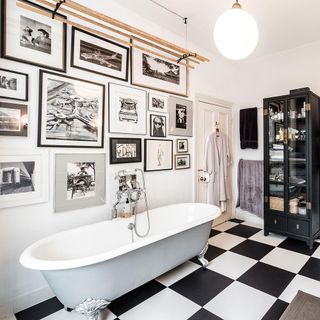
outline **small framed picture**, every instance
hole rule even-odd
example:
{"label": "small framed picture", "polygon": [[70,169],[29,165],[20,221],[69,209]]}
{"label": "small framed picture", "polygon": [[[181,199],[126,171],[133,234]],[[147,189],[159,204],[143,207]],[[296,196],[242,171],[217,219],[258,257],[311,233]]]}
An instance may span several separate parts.
{"label": "small framed picture", "polygon": [[168,111],[168,97],[163,95],[152,93],[150,92],[148,96],[149,96],[149,101],[148,105],[149,107],[149,111],[160,112],[167,113]]}
{"label": "small framed picture", "polygon": [[166,137],[166,116],[153,114],[150,114],[150,136],[153,137]]}
{"label": "small framed picture", "polygon": [[192,137],[193,133],[193,109],[192,105],[193,105],[192,101],[172,96],[170,96],[168,101],[169,115],[169,134],[179,136],[187,136]]}
{"label": "small framed picture", "polygon": [[130,163],[133,162],[140,162],[142,161],[141,156],[141,139],[123,138],[110,138],[110,164]]}
{"label": "small framed picture", "polygon": [[0,102],[0,135],[9,136],[28,136],[28,109],[27,105],[8,103]]}
{"label": "small framed picture", "polygon": [[79,29],[74,27],[72,29],[71,62],[71,66],[77,68],[99,74],[121,80],[128,81],[128,70],[129,48],[98,36]]}
{"label": "small framed picture", "polygon": [[177,170],[182,169],[186,169],[190,168],[190,154],[186,154],[182,155],[175,155],[175,169]]}
{"label": "small framed picture", "polygon": [[[2,45],[1,56],[7,59],[13,60],[38,66],[62,72],[66,72],[66,24],[25,9],[17,7],[16,1],[8,0],[2,0]],[[52,11],[29,1],[23,1],[33,6],[47,12],[51,15]],[[56,13],[62,17],[66,17]]]}
{"label": "small framed picture", "polygon": [[177,153],[187,153],[188,151],[188,139],[177,139],[176,141]]}
{"label": "small framed picture", "polygon": [[138,134],[145,135],[146,133],[146,123],[147,111],[146,106],[147,94],[145,90],[138,89],[113,83],[109,83],[109,132],[112,133]]}
{"label": "small framed picture", "polygon": [[8,70],[4,69],[0,69],[0,98],[10,99],[24,101],[28,101],[28,74]]}
{"label": "small framed picture", "polygon": [[173,140],[155,139],[145,139],[145,151],[144,171],[155,171],[168,170],[172,170],[173,166],[172,162],[173,162]]}
{"label": "small framed picture", "polygon": [[39,128],[38,135],[38,146],[58,147],[73,147],[102,148],[104,139],[104,110],[105,86],[101,84],[63,75],[40,70]]}
{"label": "small framed picture", "polygon": [[56,154],[55,157],[55,212],[59,212],[73,210],[105,204],[105,154],[80,154],[74,153],[72,154]]}
{"label": "small framed picture", "polygon": [[0,208],[23,206],[37,203],[46,202],[48,199],[48,178],[46,174],[48,173],[48,155],[46,152],[42,153],[35,153],[29,154],[26,152],[19,154],[12,154],[11,151],[1,151],[0,160]]}

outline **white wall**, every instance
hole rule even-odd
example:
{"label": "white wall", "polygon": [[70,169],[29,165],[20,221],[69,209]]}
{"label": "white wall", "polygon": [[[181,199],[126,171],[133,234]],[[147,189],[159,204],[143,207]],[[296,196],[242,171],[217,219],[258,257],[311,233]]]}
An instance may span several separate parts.
{"label": "white wall", "polygon": [[[111,218],[111,207],[114,197],[114,172],[120,169],[133,166],[131,165],[115,166],[107,166],[106,174],[107,200],[106,205],[80,210],[76,212],[67,212],[57,214],[53,212],[54,161],[54,153],[65,153],[78,152],[87,153],[98,152],[105,153],[108,162],[108,142],[109,134],[105,133],[105,149],[95,149],[41,148],[36,148],[38,113],[38,78],[39,68],[3,59],[0,59],[0,68],[15,70],[29,74],[29,134],[28,138],[0,137],[0,156],[4,149],[9,149],[14,155],[16,151],[29,153],[49,150],[49,172],[45,173],[49,186],[49,202],[21,207],[14,207],[1,210],[0,215],[0,318],[11,311],[18,311],[48,298],[52,295],[40,273],[23,268],[18,262],[19,256],[25,247],[45,236],[66,229]],[[193,170],[181,170],[146,173],[147,191],[151,208],[172,203],[193,201]],[[190,94],[189,99],[193,99],[196,92],[222,99],[229,100],[230,92],[231,71],[227,63],[212,57],[206,52],[196,47],[192,48],[213,60],[208,64],[203,64],[190,73]],[[90,1],[90,5],[100,11],[152,33],[178,44],[183,45],[184,41],[166,30],[160,28],[155,24],[142,18],[111,1],[97,1]],[[71,68],[68,65],[68,75],[107,84],[109,79],[105,77]],[[70,53],[70,29],[68,29],[68,46],[67,59],[69,65]],[[193,139],[190,139],[190,151],[193,151]],[[142,168],[142,163],[136,166]],[[117,82],[111,78],[111,82]]]}

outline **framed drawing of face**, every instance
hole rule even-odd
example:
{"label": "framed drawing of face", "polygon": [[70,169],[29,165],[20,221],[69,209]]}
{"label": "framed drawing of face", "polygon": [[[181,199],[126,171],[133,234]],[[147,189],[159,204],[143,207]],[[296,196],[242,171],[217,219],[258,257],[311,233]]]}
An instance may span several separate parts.
{"label": "framed drawing of face", "polygon": [[188,139],[178,139],[176,140],[177,148],[177,153],[184,153],[188,152]]}
{"label": "framed drawing of face", "polygon": [[139,134],[144,135],[146,134],[146,91],[144,90],[134,88],[113,83],[109,83],[109,105],[108,103],[109,111],[109,133]]}
{"label": "framed drawing of face", "polygon": [[40,70],[40,92],[38,142],[38,146],[65,147],[89,147],[102,148],[104,139],[104,108],[105,86],[101,84]]}
{"label": "framed drawing of face", "polygon": [[177,170],[182,169],[186,169],[190,168],[190,154],[186,154],[182,155],[175,155],[175,169]]}
{"label": "framed drawing of face", "polygon": [[141,162],[141,139],[123,138],[110,138],[110,164],[130,163],[133,162]]}
{"label": "framed drawing of face", "polygon": [[150,136],[153,137],[166,137],[166,116],[153,114],[150,114]]}
{"label": "framed drawing of face", "polygon": [[187,136],[192,137],[193,133],[193,109],[192,105],[193,105],[192,101],[186,100],[178,97],[170,96],[168,101],[169,115],[169,134],[179,136]]}
{"label": "framed drawing of face", "polygon": [[168,113],[168,109],[167,100],[168,100],[167,96],[162,95],[149,92],[149,101],[148,105],[149,107],[149,111],[160,112]]}
{"label": "framed drawing of face", "polygon": [[71,62],[71,66],[77,68],[125,81],[128,81],[128,69],[129,49],[126,47],[106,39],[100,37],[74,27],[72,29]]}
{"label": "framed drawing of face", "polygon": [[8,70],[4,69],[0,69],[0,98],[10,99],[24,101],[28,101],[28,74]]}
{"label": "framed drawing of face", "polygon": [[[63,72],[66,72],[66,24],[60,22],[37,13],[32,12],[22,8],[17,7],[16,1],[6,0],[2,0],[2,45],[1,56],[5,58],[38,66]],[[28,4],[46,11],[52,13],[50,10],[28,1],[23,1]]]}

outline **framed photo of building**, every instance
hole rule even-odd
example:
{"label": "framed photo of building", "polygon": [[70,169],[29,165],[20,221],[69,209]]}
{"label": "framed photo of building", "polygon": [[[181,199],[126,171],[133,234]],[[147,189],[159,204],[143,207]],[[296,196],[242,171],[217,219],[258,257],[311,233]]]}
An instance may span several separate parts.
{"label": "framed photo of building", "polygon": [[168,170],[172,170],[173,166],[172,162],[173,160],[173,140],[155,139],[145,139],[144,152],[145,157],[144,158],[144,171],[155,171]]}
{"label": "framed photo of building", "polygon": [[82,154],[75,153],[71,154],[55,154],[55,197],[54,202],[55,212],[59,212],[73,210],[105,204],[105,168],[106,166],[104,154]]}
{"label": "framed photo of building", "polygon": [[[2,0],[2,37],[1,56],[5,58],[38,66],[63,72],[66,72],[66,24],[60,22],[55,20],[19,7],[16,5],[16,1],[6,0]],[[48,12],[51,14],[52,11],[28,1],[23,1],[27,4]]]}
{"label": "framed photo of building", "polygon": [[29,154],[26,152],[12,154],[12,151],[3,151],[2,149],[0,157],[0,208],[23,206],[48,201],[48,177],[44,175],[48,173],[48,157],[47,152],[43,153],[35,153]]}
{"label": "framed photo of building", "polygon": [[71,66],[77,68],[121,80],[128,81],[128,73],[129,51],[128,47],[126,47],[111,41],[87,32],[74,27],[72,29],[71,62]]}
{"label": "framed photo of building", "polygon": [[177,136],[187,136],[192,137],[193,133],[193,103],[192,101],[172,96],[170,96],[168,101],[169,115],[169,134]]}
{"label": "framed photo of building", "polygon": [[125,138],[110,138],[110,164],[118,164],[125,163],[140,162],[142,161],[141,156],[141,139]]}
{"label": "framed photo of building", "polygon": [[154,114],[150,114],[150,136],[153,137],[166,137],[166,132],[167,128],[166,123],[166,116],[162,115]]}
{"label": "framed photo of building", "polygon": [[81,147],[102,148],[104,139],[104,110],[105,86],[101,84],[40,70],[40,88],[39,111],[38,146],[65,147]]}
{"label": "framed photo of building", "polygon": [[4,69],[0,69],[0,98],[10,99],[24,101],[28,101],[28,74],[8,70]]}
{"label": "framed photo of building", "polygon": [[163,95],[152,93],[150,92],[148,96],[149,96],[149,101],[148,105],[149,107],[149,111],[160,112],[168,113],[168,97]]}
{"label": "framed photo of building", "polygon": [[131,50],[131,83],[134,85],[183,96],[188,96],[188,69],[185,64],[178,64],[174,62],[177,58],[173,57],[170,61],[145,52],[139,49],[132,47]]}
{"label": "framed photo of building", "polygon": [[9,136],[28,136],[28,109],[27,105],[8,103],[0,102],[0,135]]}
{"label": "framed photo of building", "polygon": [[188,151],[188,139],[177,139],[176,142],[176,147],[177,153],[187,153]]}
{"label": "framed photo of building", "polygon": [[147,113],[146,106],[147,94],[145,90],[138,89],[113,83],[109,83],[109,105],[108,103],[109,111],[109,132],[112,133],[136,134],[145,135],[146,133],[146,121]]}
{"label": "framed photo of building", "polygon": [[176,170],[183,169],[189,169],[190,167],[190,154],[185,154],[181,155],[175,155],[175,168]]}

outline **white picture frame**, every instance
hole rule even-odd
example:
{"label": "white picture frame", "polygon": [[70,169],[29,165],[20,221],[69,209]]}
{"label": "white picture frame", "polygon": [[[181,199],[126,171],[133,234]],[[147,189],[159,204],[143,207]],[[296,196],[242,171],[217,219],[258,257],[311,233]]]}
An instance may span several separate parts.
{"label": "white picture frame", "polygon": [[151,92],[149,92],[148,97],[148,110],[152,112],[156,112],[167,113],[168,111],[168,96],[163,95]]}
{"label": "white picture frame", "polygon": [[28,78],[29,78],[28,74],[9,70],[0,68],[0,98],[2,98],[23,101],[28,101]]}

